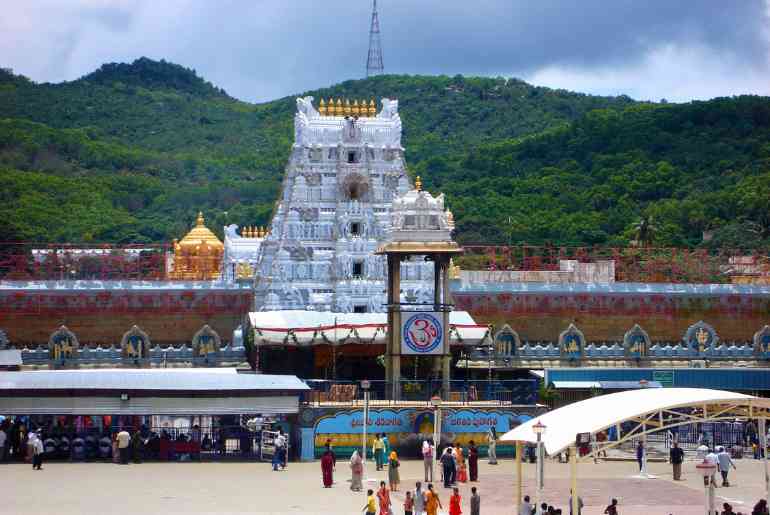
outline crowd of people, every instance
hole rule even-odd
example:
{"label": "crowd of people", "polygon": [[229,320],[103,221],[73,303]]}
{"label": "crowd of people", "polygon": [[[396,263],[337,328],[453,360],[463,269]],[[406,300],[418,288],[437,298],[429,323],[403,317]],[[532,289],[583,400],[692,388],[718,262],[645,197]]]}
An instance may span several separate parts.
{"label": "crowd of people", "polygon": [[[441,480],[445,488],[450,489],[447,505],[448,515],[458,515],[462,514],[462,498],[457,483],[478,482],[478,467],[479,451],[474,441],[470,441],[466,450],[458,443],[447,446],[441,454],[440,461],[442,475]],[[376,434],[372,446],[376,470],[383,471],[387,465],[387,482],[381,480],[379,490],[367,490],[367,501],[362,511],[368,514],[393,515],[391,492],[401,491],[401,482],[399,469],[401,465],[397,451],[391,448],[385,434]],[[423,488],[423,482],[417,482],[414,489],[405,491],[403,509],[405,515],[421,514],[436,515],[439,509],[444,509],[440,498],[433,485],[433,458],[435,449],[433,440],[424,440],[421,448],[424,464],[424,481],[427,486]],[[327,440],[320,461],[323,488],[333,487],[337,461],[331,440]],[[363,491],[363,457],[357,448],[352,454],[349,463],[351,472],[350,489],[355,492]],[[481,496],[473,485],[469,501],[470,515],[480,515]],[[490,458],[491,463],[496,464],[496,456]]]}
{"label": "crowd of people", "polygon": [[42,460],[49,458],[77,460],[99,459],[127,465],[131,461],[139,463],[146,458],[165,460],[182,459],[196,459],[200,457],[201,449],[211,445],[210,438],[207,444],[207,435],[202,438],[199,426],[193,426],[188,433],[180,433],[174,436],[167,430],[163,430],[159,433],[152,431],[144,425],[132,431],[126,428],[94,434],[81,435],[59,424],[48,427],[35,427],[28,429],[25,424],[18,421],[11,422],[7,419],[0,424],[0,462],[4,461],[33,463],[36,470],[42,470]]}

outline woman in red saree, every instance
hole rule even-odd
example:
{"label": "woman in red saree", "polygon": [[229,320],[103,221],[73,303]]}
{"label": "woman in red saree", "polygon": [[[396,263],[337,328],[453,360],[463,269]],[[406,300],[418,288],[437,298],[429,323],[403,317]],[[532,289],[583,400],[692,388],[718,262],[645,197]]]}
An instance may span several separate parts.
{"label": "woman in red saree", "polygon": [[459,490],[456,486],[453,490],[453,494],[450,496],[449,515],[461,515],[462,512],[461,507],[461,497],[459,493]]}
{"label": "woman in red saree", "polygon": [[377,497],[379,502],[380,511],[380,515],[391,515],[391,508],[390,493],[386,486],[385,480],[380,482],[380,488],[377,493]]}
{"label": "woman in red saree", "polygon": [[323,482],[325,488],[330,488],[333,483],[333,472],[334,460],[331,451],[327,450],[323,455],[321,459],[322,476]]}

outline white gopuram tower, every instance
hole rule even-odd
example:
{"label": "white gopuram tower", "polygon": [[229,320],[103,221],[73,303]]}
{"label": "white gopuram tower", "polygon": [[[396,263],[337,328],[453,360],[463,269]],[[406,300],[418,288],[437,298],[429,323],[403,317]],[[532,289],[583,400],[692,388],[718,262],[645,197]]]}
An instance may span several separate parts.
{"label": "white gopuram tower", "polygon": [[[412,189],[406,170],[401,142],[401,121],[396,100],[382,99],[382,110],[377,114],[374,101],[321,100],[316,110],[312,97],[297,98],[297,112],[294,119],[295,140],[285,174],[282,192],[267,236],[252,243],[258,257],[255,262],[255,311],[266,311],[295,309],[303,310],[370,313],[386,311],[386,262],[384,257],[373,253],[385,239],[391,225],[391,205],[394,198]],[[413,256],[402,264],[401,296],[403,302],[430,302],[433,297],[433,265]]]}

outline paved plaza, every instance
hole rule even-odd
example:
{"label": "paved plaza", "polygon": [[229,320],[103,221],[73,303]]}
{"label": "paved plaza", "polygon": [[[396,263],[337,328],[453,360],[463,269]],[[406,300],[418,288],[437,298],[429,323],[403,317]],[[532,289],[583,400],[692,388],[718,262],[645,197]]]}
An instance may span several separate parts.
{"label": "paved plaza", "polygon": [[[346,461],[341,460],[338,465],[334,488],[325,490],[321,485],[320,465],[316,463],[292,463],[286,471],[272,472],[267,463],[146,463],[123,466],[103,463],[46,463],[43,471],[34,472],[29,465],[8,464],[0,466],[0,482],[3,498],[0,513],[56,514],[61,515],[98,513],[113,514],[202,514],[206,513],[297,514],[359,514],[364,503],[364,494],[349,491],[349,469]],[[634,462],[607,462],[598,464],[586,463],[579,466],[580,494],[585,503],[584,515],[600,514],[612,496],[618,498],[622,515],[699,515],[703,513],[704,492],[692,461],[685,464],[685,481],[673,483],[669,464],[650,463],[651,472],[659,479],[647,480],[632,479],[636,466]],[[482,515],[514,515],[514,462],[504,459],[497,467],[480,463],[480,482],[476,484],[482,496]],[[717,503],[730,502],[738,512],[750,513],[753,503],[763,494],[761,462],[753,460],[736,461],[738,469],[731,472],[733,487],[717,489]],[[569,465],[547,462],[545,500],[568,511]],[[402,487],[412,486],[422,475],[422,462],[405,460],[401,469]],[[524,464],[524,493],[534,497],[534,465]],[[403,493],[394,493],[394,515],[402,514]],[[460,486],[466,514],[470,484]],[[440,499],[447,501],[449,493],[439,486]],[[375,473],[372,479],[386,479],[387,471]]]}

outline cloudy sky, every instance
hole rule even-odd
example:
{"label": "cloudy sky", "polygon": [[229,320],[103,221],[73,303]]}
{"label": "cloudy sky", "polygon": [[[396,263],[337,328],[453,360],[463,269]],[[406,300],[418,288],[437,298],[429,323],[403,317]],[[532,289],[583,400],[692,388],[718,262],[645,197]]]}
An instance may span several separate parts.
{"label": "cloudy sky", "polygon": [[[386,73],[512,76],[540,85],[601,94],[626,94],[634,98],[677,101],[743,93],[770,94],[770,30],[768,0],[378,0]],[[130,61],[141,56],[168,60],[195,69],[200,75],[239,99],[263,101],[364,76],[372,0],[7,0],[0,18],[0,64],[37,81],[74,80],[106,62]]]}

